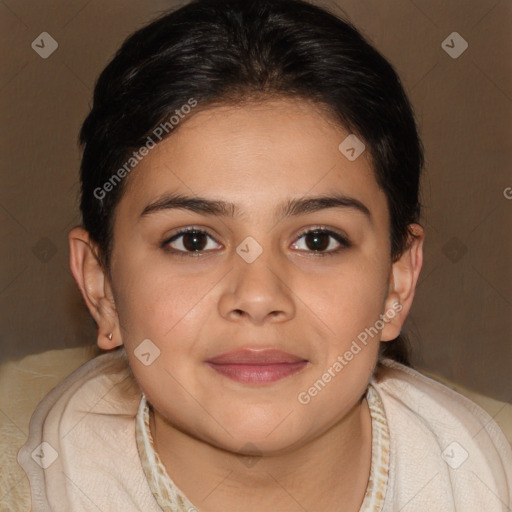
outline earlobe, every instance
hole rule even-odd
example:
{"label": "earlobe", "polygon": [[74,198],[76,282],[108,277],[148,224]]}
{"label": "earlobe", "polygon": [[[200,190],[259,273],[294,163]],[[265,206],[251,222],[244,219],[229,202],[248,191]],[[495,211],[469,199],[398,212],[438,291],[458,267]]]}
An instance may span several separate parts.
{"label": "earlobe", "polygon": [[385,310],[384,314],[387,318],[386,324],[381,333],[381,341],[390,341],[394,339],[399,335],[412,306],[416,287],[423,263],[423,252],[424,230],[419,224],[411,224],[410,229],[414,235],[410,235],[408,247],[396,262],[393,263],[390,274],[389,290],[385,305]]}
{"label": "earlobe", "polygon": [[110,350],[122,344],[115,305],[111,290],[109,279],[97,256],[97,248],[86,230],[80,227],[76,227],[69,232],[70,268],[88,308],[98,327],[98,337],[97,341],[100,348]]}

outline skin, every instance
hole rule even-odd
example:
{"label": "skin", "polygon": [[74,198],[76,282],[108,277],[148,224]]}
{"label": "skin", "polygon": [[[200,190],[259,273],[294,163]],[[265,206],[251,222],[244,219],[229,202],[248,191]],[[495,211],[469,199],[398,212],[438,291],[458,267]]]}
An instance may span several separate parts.
{"label": "skin", "polygon": [[[337,148],[349,133],[333,122],[319,106],[290,99],[276,99],[235,106],[221,106],[191,114],[172,135],[150,152],[130,175],[116,212],[110,278],[98,263],[96,246],[80,226],[70,232],[71,269],[98,327],[98,345],[106,351],[124,343],[136,381],[152,406],[151,429],[157,450],[171,478],[200,511],[300,511],[307,510],[358,511],[367,486],[371,456],[371,419],[364,393],[376,366],[379,343],[396,338],[410,310],[422,264],[423,229],[416,224],[409,249],[393,264],[390,257],[389,214],[385,196],[374,178],[368,150],[351,162]],[[206,366],[205,359],[242,347],[280,349],[308,360],[306,368],[279,381],[262,385],[239,384]],[[142,210],[168,193],[178,193],[234,202],[242,214],[229,218],[181,210],[161,210],[141,216]],[[362,332],[399,303],[402,308],[307,405],[298,402],[298,394],[309,389]],[[277,205],[288,199],[336,193],[356,198],[368,208],[372,219],[353,208],[330,208],[278,220],[274,217]],[[302,230],[323,227],[345,234],[352,244],[337,253],[320,256],[308,237],[299,238]],[[185,250],[183,236],[164,248],[161,243],[186,226],[208,230],[214,238],[203,237],[203,255],[180,257],[169,249]],[[143,365],[133,353],[143,339],[150,339],[161,352],[150,366]],[[252,264],[241,258],[235,249],[250,235],[264,250]],[[339,242],[325,234],[325,253],[340,247]]]}

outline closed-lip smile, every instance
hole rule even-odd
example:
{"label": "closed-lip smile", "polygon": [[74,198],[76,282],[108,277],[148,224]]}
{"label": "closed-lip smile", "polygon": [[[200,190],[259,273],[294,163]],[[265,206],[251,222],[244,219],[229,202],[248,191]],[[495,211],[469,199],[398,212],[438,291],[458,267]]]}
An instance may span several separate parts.
{"label": "closed-lip smile", "polygon": [[246,348],[223,353],[204,362],[215,371],[224,376],[236,381],[249,384],[264,384],[274,382],[280,380],[301,370],[307,365],[308,360],[280,350],[274,349],[254,349]]}

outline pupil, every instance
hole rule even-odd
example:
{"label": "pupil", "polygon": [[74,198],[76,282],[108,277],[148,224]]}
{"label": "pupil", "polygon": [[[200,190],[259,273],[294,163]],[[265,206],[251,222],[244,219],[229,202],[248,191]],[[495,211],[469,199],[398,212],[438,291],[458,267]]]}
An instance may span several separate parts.
{"label": "pupil", "polygon": [[201,251],[204,247],[204,239],[202,244],[200,238],[205,236],[199,233],[188,233],[183,236],[183,244],[187,251]]}
{"label": "pupil", "polygon": [[[306,244],[309,249],[317,251],[320,250],[325,250],[328,246],[329,242],[328,237],[325,233],[314,232],[306,235]],[[308,243],[309,240],[312,240],[312,243]]]}

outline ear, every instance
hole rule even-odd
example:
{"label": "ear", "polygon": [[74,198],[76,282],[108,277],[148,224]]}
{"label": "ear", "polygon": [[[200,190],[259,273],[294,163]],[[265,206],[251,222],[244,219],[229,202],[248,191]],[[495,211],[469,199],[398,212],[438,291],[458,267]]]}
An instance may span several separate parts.
{"label": "ear", "polygon": [[388,295],[385,302],[384,320],[385,325],[382,331],[381,341],[390,341],[395,339],[399,335],[412,306],[417,282],[420,274],[423,262],[423,252],[424,230],[419,224],[412,224],[408,227],[413,234],[409,236],[409,243],[408,247],[397,261],[393,263],[391,268]]}
{"label": "ear", "polygon": [[99,347],[105,350],[109,350],[122,345],[118,318],[110,281],[106,272],[98,258],[98,249],[96,244],[91,240],[88,232],[80,227],[75,227],[69,232],[70,268],[88,308],[98,327],[97,343]]}

